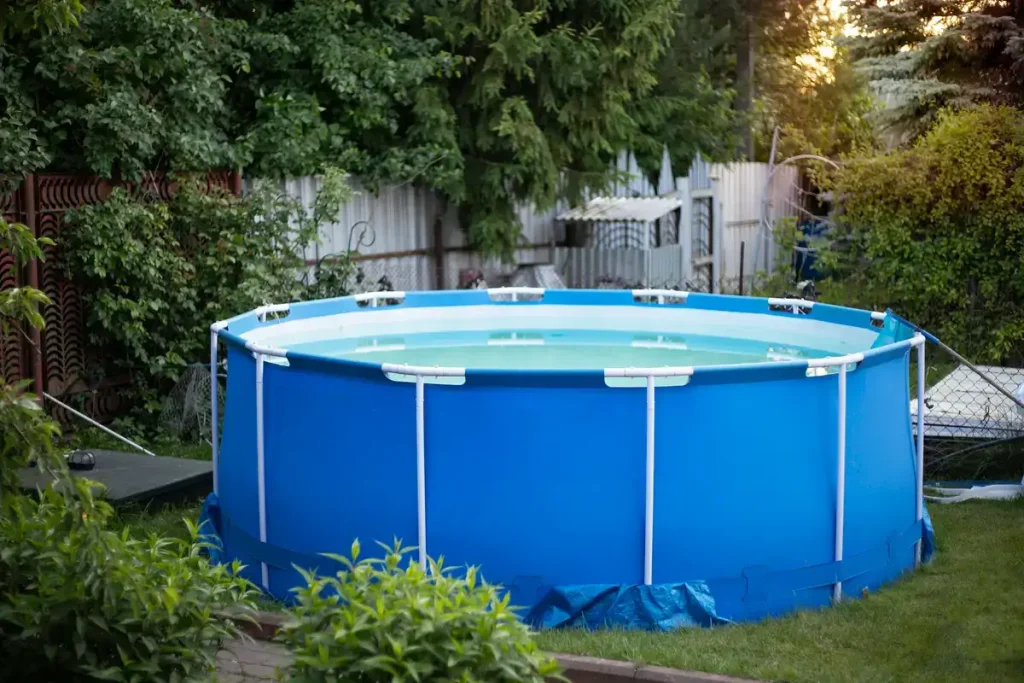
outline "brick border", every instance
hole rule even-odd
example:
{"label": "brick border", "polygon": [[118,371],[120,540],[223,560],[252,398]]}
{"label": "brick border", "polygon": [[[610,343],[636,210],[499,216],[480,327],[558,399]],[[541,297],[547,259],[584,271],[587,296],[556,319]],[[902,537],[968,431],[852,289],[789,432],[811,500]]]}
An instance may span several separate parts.
{"label": "brick border", "polygon": [[[638,681],[648,683],[760,683],[753,679],[740,678],[654,666],[646,666],[628,662],[590,657],[555,653],[555,657],[572,683],[625,683],[631,681]],[[240,624],[245,632],[256,640],[271,640],[284,619],[284,615],[270,612],[257,612],[254,622],[244,621]]]}

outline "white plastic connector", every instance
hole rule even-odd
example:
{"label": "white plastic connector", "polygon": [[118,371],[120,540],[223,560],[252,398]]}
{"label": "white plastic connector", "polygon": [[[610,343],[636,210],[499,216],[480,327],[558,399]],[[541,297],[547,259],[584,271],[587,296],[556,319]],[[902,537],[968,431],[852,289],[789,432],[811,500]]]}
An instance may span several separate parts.
{"label": "white plastic connector", "polygon": [[667,367],[645,368],[606,368],[604,371],[605,378],[635,378],[658,377],[675,377],[692,376],[694,371],[693,366],[675,367],[665,366]]}
{"label": "white plastic connector", "polygon": [[377,291],[357,294],[352,297],[356,302],[368,302],[370,307],[377,307],[379,302],[383,300],[404,300],[406,296],[405,291]]}
{"label": "white plastic connector", "polygon": [[664,289],[637,289],[631,291],[634,299],[641,297],[649,297],[655,299],[658,304],[665,304],[667,299],[680,299],[682,304],[687,301],[688,292],[684,291]]}
{"label": "white plastic connector", "polygon": [[270,304],[257,307],[255,311],[258,321],[262,323],[266,321],[267,314],[272,313],[279,313],[288,312],[290,309],[290,304],[284,303],[286,304]]}
{"label": "white plastic connector", "polygon": [[246,349],[255,354],[259,354],[263,355],[283,358],[287,358],[287,351],[281,348],[265,346],[261,345],[254,341],[248,341],[245,345]]}
{"label": "white plastic connector", "polygon": [[381,368],[383,373],[410,376],[437,377],[465,377],[465,368],[416,366],[400,364],[382,363]]}
{"label": "white plastic connector", "polygon": [[777,309],[787,309],[794,314],[798,314],[805,310],[808,312],[812,311],[815,302],[802,299],[776,298],[770,298],[767,300],[770,310],[774,307]]}

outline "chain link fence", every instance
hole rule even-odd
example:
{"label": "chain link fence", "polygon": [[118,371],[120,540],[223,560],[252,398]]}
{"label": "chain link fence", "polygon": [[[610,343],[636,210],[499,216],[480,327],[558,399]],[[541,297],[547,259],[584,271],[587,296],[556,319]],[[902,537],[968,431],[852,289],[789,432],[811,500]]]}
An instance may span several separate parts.
{"label": "chain link fence", "polygon": [[[999,389],[1024,400],[1024,368],[987,365],[979,365],[974,369],[960,362],[941,348],[928,345],[926,361],[926,387],[924,404],[925,474],[929,480],[1019,480],[1024,469],[1024,409]],[[915,394],[910,407],[915,433],[917,429],[917,403]],[[916,379],[916,366],[910,376]]]}

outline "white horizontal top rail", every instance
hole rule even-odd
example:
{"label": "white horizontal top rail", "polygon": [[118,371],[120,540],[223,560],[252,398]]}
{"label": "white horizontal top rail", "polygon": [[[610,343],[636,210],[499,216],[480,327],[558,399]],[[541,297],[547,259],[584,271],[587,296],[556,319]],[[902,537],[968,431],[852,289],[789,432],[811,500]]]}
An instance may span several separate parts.
{"label": "white horizontal top rail", "polygon": [[287,350],[279,348],[261,345],[253,341],[248,341],[245,345],[246,349],[255,354],[285,358],[287,357]]}
{"label": "white horizontal top rail", "polygon": [[266,321],[267,314],[274,313],[282,313],[290,311],[290,304],[286,303],[284,304],[270,304],[257,307],[254,312],[256,313],[257,318],[261,323]]}
{"label": "white horizontal top rail", "polygon": [[403,291],[377,291],[357,294],[352,297],[356,302],[369,302],[370,307],[376,307],[379,301],[384,300],[404,300],[406,293]]}
{"label": "white horizontal top rail", "polygon": [[822,368],[848,365],[862,362],[864,358],[864,353],[855,353],[842,356],[823,358],[814,358],[806,360],[808,368]]}
{"label": "white horizontal top rail", "polygon": [[666,299],[680,299],[685,303],[688,295],[687,291],[664,289],[636,289],[632,291],[633,297],[648,297],[655,298],[658,304],[664,304]]}
{"label": "white horizontal top rail", "polygon": [[784,298],[768,298],[768,306],[777,306],[790,308],[793,313],[799,313],[800,309],[805,309],[809,310],[813,309],[814,301],[802,299]]}
{"label": "white horizontal top rail", "polygon": [[666,366],[664,367],[642,368],[605,368],[604,373],[605,378],[632,378],[655,377],[669,377],[692,376],[694,372],[693,366],[679,367],[674,367]]}
{"label": "white horizontal top rail", "polygon": [[489,288],[486,291],[492,299],[499,296],[509,296],[512,302],[517,302],[521,296],[535,297],[542,298],[546,292],[545,288],[518,286],[511,286],[507,287]]}
{"label": "white horizontal top rail", "polygon": [[410,376],[435,377],[465,377],[465,368],[435,366],[435,367],[387,363],[382,363],[381,370],[385,373]]}

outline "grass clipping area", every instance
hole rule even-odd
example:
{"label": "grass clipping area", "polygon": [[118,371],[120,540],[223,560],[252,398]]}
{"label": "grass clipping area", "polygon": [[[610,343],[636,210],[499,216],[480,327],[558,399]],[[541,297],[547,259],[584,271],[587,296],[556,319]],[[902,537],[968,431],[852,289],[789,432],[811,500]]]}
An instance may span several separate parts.
{"label": "grass clipping area", "polygon": [[939,554],[930,565],[868,597],[849,601],[833,609],[799,613],[777,620],[705,630],[689,629],[669,633],[556,630],[537,634],[538,643],[547,650],[776,681],[807,682],[874,682],[878,681],[969,682],[1024,681],[1024,499],[1013,502],[973,502],[929,507],[936,531]]}

